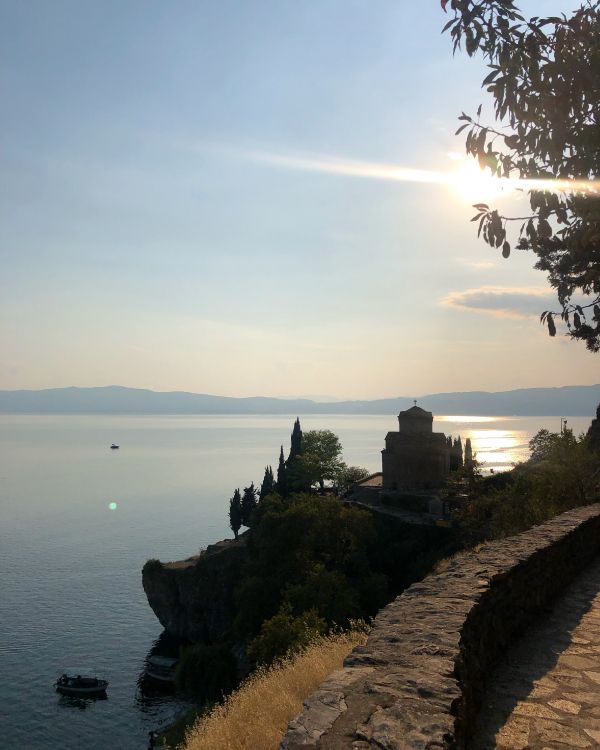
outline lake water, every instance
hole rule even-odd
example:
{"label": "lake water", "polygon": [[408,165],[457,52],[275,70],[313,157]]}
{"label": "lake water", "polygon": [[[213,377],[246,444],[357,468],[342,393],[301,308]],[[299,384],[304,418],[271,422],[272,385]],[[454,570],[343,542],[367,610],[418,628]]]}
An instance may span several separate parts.
{"label": "lake water", "polygon": [[[261,481],[265,464],[276,466],[281,442],[287,450],[294,417],[242,417],[0,416],[0,745],[21,750],[69,750],[79,748],[135,750],[146,748],[148,731],[160,728],[185,706],[170,695],[146,695],[137,683],[148,655],[162,629],[148,606],[141,584],[141,568],[148,557],[170,560],[188,556],[230,534],[227,521],[228,499],[235,487]],[[472,439],[474,449],[487,468],[502,469],[527,456],[527,441],[541,427],[559,431],[559,418],[448,417],[436,418],[435,430]],[[320,415],[301,418],[303,429],[330,428],[340,436],[346,462],[378,470],[386,431],[398,429],[395,417]],[[110,682],[107,701],[79,702],[59,697],[51,685],[62,671],[92,671]],[[568,424],[579,432],[587,429],[591,419],[571,418]],[[119,452],[108,449],[112,441],[121,445]]]}

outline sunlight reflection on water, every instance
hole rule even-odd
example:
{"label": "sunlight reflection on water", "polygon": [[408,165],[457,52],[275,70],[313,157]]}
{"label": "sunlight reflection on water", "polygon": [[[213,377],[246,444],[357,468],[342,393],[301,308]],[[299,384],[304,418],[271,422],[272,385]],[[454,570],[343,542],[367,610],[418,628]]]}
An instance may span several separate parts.
{"label": "sunlight reflection on water", "polygon": [[[471,439],[473,451],[481,466],[483,473],[508,470],[516,463],[527,460],[529,456],[528,442],[541,427],[557,433],[560,429],[560,417],[506,417],[471,415],[446,415],[435,417],[433,428],[453,437],[462,436],[463,449],[467,438]],[[576,435],[588,428],[590,420],[582,417],[571,417],[569,423]]]}

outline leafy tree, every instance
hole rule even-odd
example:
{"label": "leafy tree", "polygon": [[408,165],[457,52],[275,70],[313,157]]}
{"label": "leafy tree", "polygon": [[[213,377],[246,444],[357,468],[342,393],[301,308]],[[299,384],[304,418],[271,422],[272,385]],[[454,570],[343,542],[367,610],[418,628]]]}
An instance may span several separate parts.
{"label": "leafy tree", "polygon": [[239,488],[235,490],[234,494],[230,500],[229,513],[230,527],[234,533],[236,540],[238,537],[238,533],[243,521],[241,497]]}
{"label": "leafy tree", "polygon": [[263,480],[261,486],[259,496],[260,501],[265,497],[271,494],[275,491],[275,485],[273,471],[271,466],[265,467],[265,472]]}
{"label": "leafy tree", "polygon": [[542,429],[529,441],[530,461],[536,463],[543,460],[548,460],[551,456],[556,447],[557,443],[560,439],[559,434],[550,432],[546,429]]}
{"label": "leafy tree", "polygon": [[283,446],[281,446],[277,475],[276,490],[282,497],[286,497],[288,493],[287,469],[283,450]]}
{"label": "leafy tree", "polygon": [[247,527],[250,527],[253,513],[257,505],[256,490],[253,482],[249,487],[245,487],[241,501],[241,524]]}
{"label": "leafy tree", "polygon": [[338,436],[329,430],[312,430],[304,433],[303,450],[299,462],[301,466],[301,474],[304,482],[311,486],[318,483],[323,490],[325,481],[335,481],[342,471],[343,463],[341,459],[342,449]]}
{"label": "leafy tree", "polygon": [[386,579],[372,570],[370,560],[376,546],[376,538],[372,516],[366,511],[346,506],[335,498],[318,498],[313,495],[293,495],[284,501],[279,495],[270,495],[260,503],[260,521],[253,525],[248,540],[248,558],[235,594],[237,608],[236,631],[239,638],[257,635],[262,622],[273,617],[285,601],[290,602],[295,618],[314,608],[319,616],[330,622],[334,615],[337,625],[344,625],[349,618],[371,616],[386,600]]}
{"label": "leafy tree", "polygon": [[340,493],[345,493],[356,483],[366,478],[371,473],[368,469],[361,467],[342,464],[336,480],[336,485]]}
{"label": "leafy tree", "polygon": [[310,609],[316,612],[329,623],[341,623],[353,619],[359,618],[362,612],[359,591],[355,586],[350,585],[347,577],[343,572],[336,570],[328,570],[322,561],[315,564],[306,571],[306,576],[302,582],[291,585],[286,588],[286,598],[292,605],[295,611],[303,612]]}
{"label": "leafy tree", "polygon": [[286,601],[273,617],[263,622],[259,634],[251,643],[248,649],[248,656],[259,664],[268,664],[291,653],[304,649],[317,636],[326,632],[327,624],[324,619],[318,616],[317,612],[313,609],[307,611],[298,616],[294,616],[291,605]]}
{"label": "leafy tree", "polygon": [[515,240],[508,226],[516,227],[516,249],[534,252],[536,268],[547,273],[550,284],[556,290],[561,312],[544,311],[541,317],[552,337],[556,334],[556,318],[562,318],[572,338],[584,342],[590,351],[600,351],[600,198],[597,187],[589,184],[600,177],[600,32],[600,3],[590,1],[571,14],[525,20],[511,0],[441,0],[442,8],[455,11],[443,30],[450,30],[455,52],[463,43],[469,57],[481,52],[489,71],[482,84],[493,98],[496,127],[480,121],[481,105],[475,117],[463,113],[457,134],[468,127],[465,150],[496,176],[531,181],[531,189],[525,186],[531,210],[524,216],[507,215],[482,203],[476,205],[479,233],[492,248],[501,248],[503,257],[508,258]]}

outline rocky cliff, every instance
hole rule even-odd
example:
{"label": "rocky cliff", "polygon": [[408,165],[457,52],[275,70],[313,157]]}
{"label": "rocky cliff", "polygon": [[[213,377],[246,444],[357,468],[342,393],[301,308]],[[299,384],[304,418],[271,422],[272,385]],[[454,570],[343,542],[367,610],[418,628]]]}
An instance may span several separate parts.
{"label": "rocky cliff", "polygon": [[142,572],[143,587],[151,607],[162,625],[170,634],[185,640],[208,643],[226,638],[231,629],[234,615],[233,590],[235,584],[239,579],[240,568],[246,556],[246,547],[244,535],[237,540],[225,540],[210,546],[198,556],[179,561],[163,563],[157,560],[149,560],[145,565]]}

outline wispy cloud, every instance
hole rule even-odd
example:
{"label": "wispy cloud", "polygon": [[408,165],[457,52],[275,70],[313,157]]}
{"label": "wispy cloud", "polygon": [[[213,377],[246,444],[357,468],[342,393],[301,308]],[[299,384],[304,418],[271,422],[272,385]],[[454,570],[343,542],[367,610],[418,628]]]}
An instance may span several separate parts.
{"label": "wispy cloud", "polygon": [[483,314],[503,318],[524,319],[539,316],[540,312],[556,305],[556,300],[547,288],[531,287],[514,287],[485,286],[477,288],[452,292],[442,300],[442,305],[479,314]]}
{"label": "wispy cloud", "polygon": [[493,261],[475,261],[462,259],[461,263],[468,268],[475,270],[490,270],[496,267],[498,264]]}

